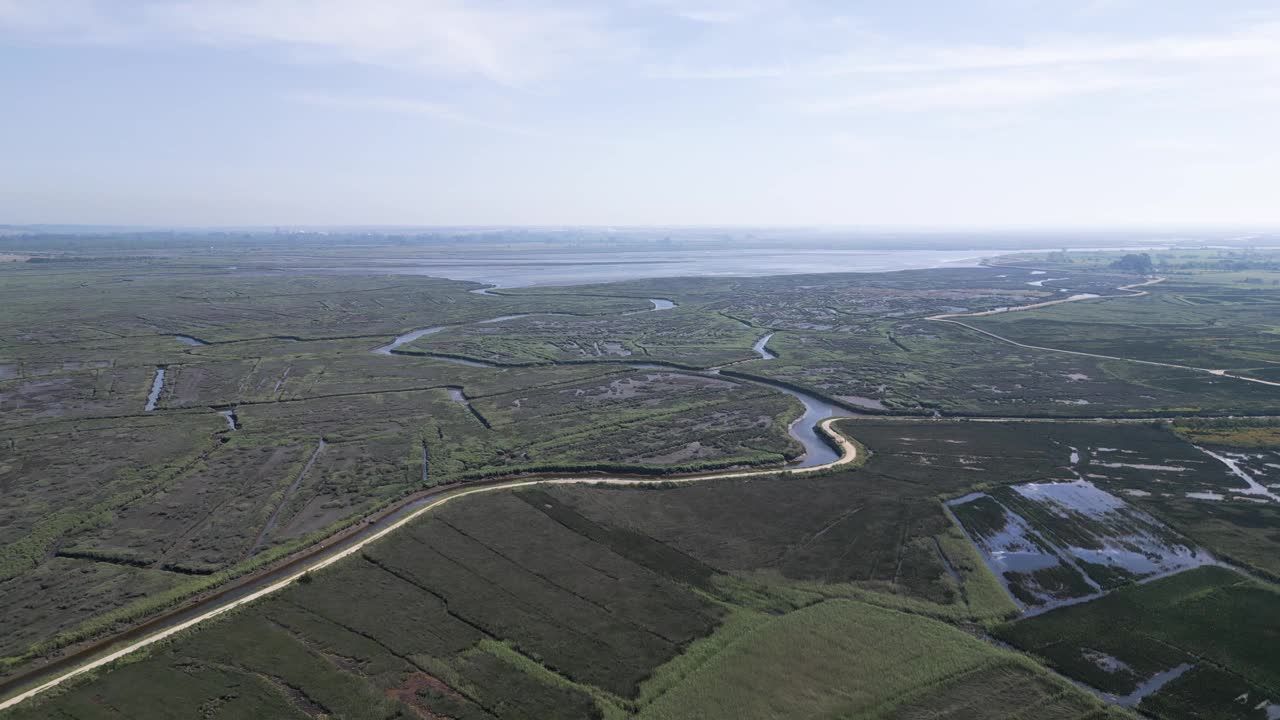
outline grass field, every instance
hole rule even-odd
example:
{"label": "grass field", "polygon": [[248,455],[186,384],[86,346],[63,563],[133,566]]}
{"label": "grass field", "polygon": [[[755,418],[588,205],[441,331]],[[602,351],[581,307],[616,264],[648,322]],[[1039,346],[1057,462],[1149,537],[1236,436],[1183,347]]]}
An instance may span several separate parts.
{"label": "grass field", "polygon": [[1169,497],[1141,499],[1144,507],[1197,543],[1212,550],[1216,556],[1244,566],[1275,581],[1280,579],[1280,507],[1246,500],[1209,500]]}
{"label": "grass field", "polygon": [[[671,720],[707,718],[964,717],[963,707],[975,705],[983,695],[983,717],[1001,717],[1035,710],[1039,717],[1083,718],[1105,711],[1102,703],[1011,654],[971,637],[941,622],[846,600],[831,600],[770,620],[728,642],[717,655],[689,672],[680,682],[642,709],[638,717],[647,720]],[[952,714],[939,713],[939,707],[949,709]]]}
{"label": "grass field", "polygon": [[[1008,313],[971,319],[971,324],[1023,343],[1121,357],[1235,371],[1264,377],[1271,374],[1280,345],[1275,318],[1280,306],[1280,288],[1265,286],[1253,290],[1174,279],[1146,288],[1147,296],[1068,303],[1024,313]],[[1261,385],[1253,389],[1274,401],[1276,396]]]}
{"label": "grass field", "polygon": [[[665,717],[682,693],[707,694],[696,683],[715,666],[732,676],[745,640],[755,649],[757,632],[778,638],[849,628],[878,635],[891,620],[916,633],[921,648],[942,637],[956,652],[904,680],[904,688],[941,681],[950,662],[969,671],[999,652],[941,622],[885,608],[896,604],[938,616],[993,617],[1010,611],[968,546],[957,542],[937,500],[906,483],[886,488],[887,478],[855,472],[824,477],[723,482],[666,489],[560,488],[485,495],[456,503],[275,597],[165,645],[119,671],[108,672],[14,714],[60,712],[72,717],[95,717],[102,698],[129,717],[156,717],[143,700],[156,696],[174,672],[195,672],[209,681],[183,689],[183,707],[216,708],[226,697],[264,710],[286,702],[295,711],[339,717],[394,717],[420,711],[453,717]],[[1036,702],[1059,703],[1044,692],[1042,671],[1018,680]],[[858,700],[869,708],[893,699],[876,690]],[[957,582],[942,559],[953,555]],[[806,680],[824,688],[830,678],[814,676]],[[767,663],[792,664],[781,656]]]}
{"label": "grass field", "polygon": [[981,665],[970,671],[926,686],[866,715],[891,720],[957,720],[971,718],[1010,720],[1017,718],[1048,718],[1058,720],[1085,718],[1091,720],[1116,719],[1129,717],[1127,713],[1115,707],[1104,706],[1093,697],[1047,673],[1042,668],[1022,659],[1009,659]]}
{"label": "grass field", "polygon": [[897,413],[991,416],[1074,417],[1167,415],[1226,411],[1264,413],[1274,404],[1274,397],[1240,381],[1227,381],[1196,372],[1034,350],[1003,344],[954,325],[916,320],[885,322],[858,333],[778,332],[769,345],[780,357],[775,361],[752,361],[735,367],[738,371],[756,374],[861,403],[872,400]]}
{"label": "grass field", "polygon": [[[953,528],[936,496],[968,486],[973,481],[941,470],[917,481],[905,481],[881,470],[892,465],[894,448],[873,445],[875,454],[863,468],[814,478],[752,479],[685,486],[660,491],[626,488],[557,488],[544,493],[591,521],[624,528],[661,542],[719,572],[734,575],[747,584],[726,592],[748,592],[748,588],[801,587],[820,596],[850,595],[883,603],[919,603],[930,612],[956,617],[998,617],[1013,610],[1007,599],[987,586],[991,576],[975,565],[971,550],[952,540]],[[863,426],[861,422],[842,425],[856,434]]]}
{"label": "grass field", "polygon": [[1195,443],[1232,448],[1243,448],[1253,450],[1280,450],[1280,421],[1273,419],[1240,419],[1187,421],[1176,424],[1174,428],[1180,435]]}
{"label": "grass field", "polygon": [[[999,688],[983,705],[992,717],[1013,717],[1032,708],[1044,717],[1099,718],[1108,715],[1104,704],[1017,655],[991,646],[939,621],[843,599],[826,601],[778,616],[742,609],[732,611],[714,633],[691,644],[683,654],[656,668],[633,700],[553,671],[513,643],[484,639],[475,630],[431,609],[432,599],[400,588],[389,575],[368,576],[368,564],[328,575],[281,598],[185,637],[143,659],[123,665],[102,677],[8,715],[23,720],[53,713],[70,718],[167,717],[154,700],[166,696],[166,706],[195,708],[207,717],[265,716],[278,717],[409,718],[424,712],[459,718],[718,718],[933,717],[940,707],[950,709],[940,717],[962,717],[978,696]],[[354,583],[395,610],[375,621],[345,609],[336,584]]]}

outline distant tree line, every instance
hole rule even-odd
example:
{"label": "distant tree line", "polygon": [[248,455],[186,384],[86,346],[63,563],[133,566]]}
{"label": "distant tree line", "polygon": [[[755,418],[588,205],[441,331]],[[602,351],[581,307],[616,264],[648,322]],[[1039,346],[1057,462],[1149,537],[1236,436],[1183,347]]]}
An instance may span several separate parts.
{"label": "distant tree line", "polygon": [[1139,254],[1128,254],[1110,264],[1110,268],[1128,273],[1144,275],[1151,274],[1154,268],[1150,255],[1145,253]]}
{"label": "distant tree line", "polygon": [[34,256],[27,259],[28,263],[92,263],[115,262],[149,262],[154,261],[155,257],[147,256],[69,256]]}

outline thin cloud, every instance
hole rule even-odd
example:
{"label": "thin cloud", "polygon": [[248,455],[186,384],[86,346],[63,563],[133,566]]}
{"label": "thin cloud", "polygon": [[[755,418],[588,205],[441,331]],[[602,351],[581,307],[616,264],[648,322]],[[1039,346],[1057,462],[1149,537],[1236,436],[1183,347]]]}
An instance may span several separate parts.
{"label": "thin cloud", "polygon": [[841,76],[913,74],[1127,63],[1172,64],[1251,60],[1280,64],[1280,22],[1262,22],[1245,28],[1223,33],[1115,41],[1090,38],[1042,38],[1033,42],[1016,45],[962,45],[935,47],[920,47],[891,45],[850,53],[815,54],[807,59],[780,63],[659,64],[649,67],[649,74],[654,77],[685,80],[735,80],[791,78],[828,78]]}
{"label": "thin cloud", "polygon": [[817,71],[823,74],[864,73],[910,73],[1023,68],[1120,63],[1153,63],[1157,64],[1258,59],[1280,60],[1280,23],[1264,23],[1247,29],[1215,35],[1166,37],[1157,39],[1107,42],[1087,39],[1047,39],[1021,46],[991,46],[975,45],[910,52],[919,59],[902,62],[866,63],[857,59],[829,60],[819,64]]}
{"label": "thin cloud", "polygon": [[405,70],[480,76],[505,85],[523,84],[611,45],[599,13],[557,6],[467,2],[459,0],[363,0],[356,6],[346,0],[186,0],[179,2],[142,1],[116,4],[105,0],[0,0],[0,30],[64,42],[162,44],[189,42],[212,45],[261,46],[307,51],[310,55]]}

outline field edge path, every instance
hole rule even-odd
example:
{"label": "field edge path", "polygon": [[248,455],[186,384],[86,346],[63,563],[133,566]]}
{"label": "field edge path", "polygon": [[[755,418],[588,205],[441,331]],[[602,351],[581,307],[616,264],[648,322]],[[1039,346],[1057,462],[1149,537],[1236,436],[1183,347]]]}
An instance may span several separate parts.
{"label": "field edge path", "polygon": [[[965,313],[940,314],[926,317],[925,320],[954,324],[1007,344],[1026,349],[1061,353],[1094,358],[1120,361],[1206,373],[1215,376],[1251,382],[1280,388],[1280,382],[1271,381],[1233,374],[1221,369],[1213,369],[1156,361],[1034,345],[1019,342],[957,319],[989,316],[1036,309],[1073,302],[1108,298],[1104,296],[1092,295],[1078,295],[1072,297],[1002,309]],[[1168,278],[1158,277],[1144,282],[1121,286],[1115,289],[1129,292],[1128,298],[1148,295],[1147,291],[1134,289],[1163,282]]]}

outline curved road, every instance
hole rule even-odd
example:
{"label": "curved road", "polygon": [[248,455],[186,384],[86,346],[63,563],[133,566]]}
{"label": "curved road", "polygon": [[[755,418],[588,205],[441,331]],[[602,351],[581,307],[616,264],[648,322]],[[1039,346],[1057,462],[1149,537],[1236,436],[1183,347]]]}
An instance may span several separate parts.
{"label": "curved road", "polygon": [[[101,649],[97,645],[59,662],[70,666],[47,681],[0,702],[0,710],[7,709],[78,676],[96,669],[194,626],[283,589],[303,575],[332,565],[450,501],[475,494],[539,485],[593,484],[624,485],[667,483],[690,483],[703,481],[819,472],[850,464],[858,459],[858,445],[833,427],[838,418],[826,418],[818,426],[840,450],[839,456],[831,462],[803,468],[747,470],[649,478],[614,477],[591,475],[516,479],[491,483],[480,487],[461,487],[442,489],[436,494],[405,502],[404,507],[418,506],[377,530],[346,545],[336,552],[330,552],[332,546],[316,547],[307,555],[291,563],[287,574],[278,578],[270,571],[262,571],[258,577],[262,587],[254,587],[249,592],[214,596],[174,614],[183,619],[148,634],[106,654],[94,657]],[[25,677],[39,677],[44,674],[38,669]],[[10,681],[15,685],[23,682],[23,677]]]}

